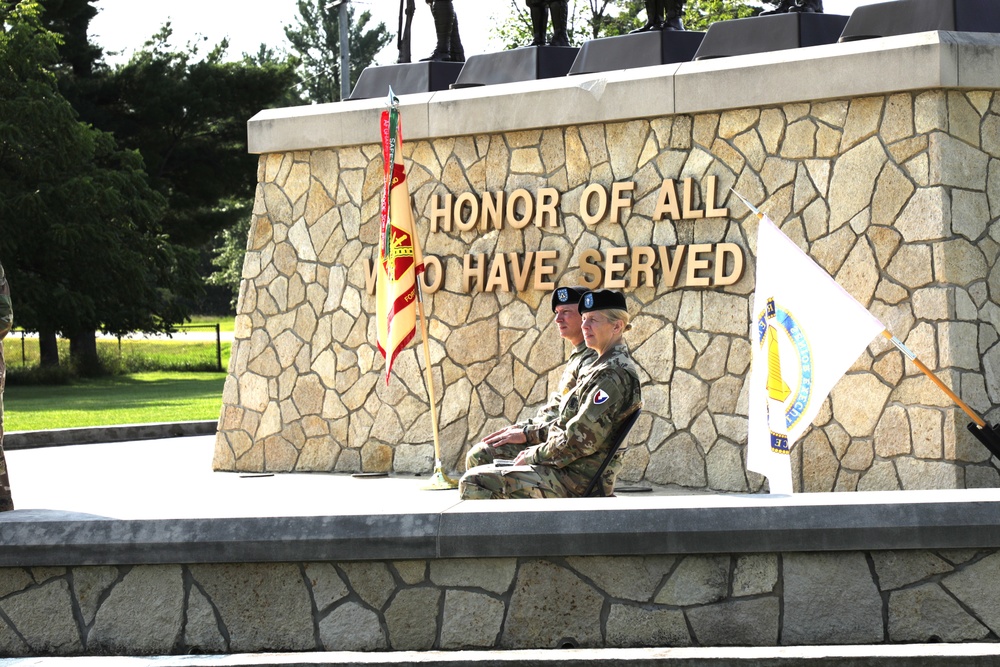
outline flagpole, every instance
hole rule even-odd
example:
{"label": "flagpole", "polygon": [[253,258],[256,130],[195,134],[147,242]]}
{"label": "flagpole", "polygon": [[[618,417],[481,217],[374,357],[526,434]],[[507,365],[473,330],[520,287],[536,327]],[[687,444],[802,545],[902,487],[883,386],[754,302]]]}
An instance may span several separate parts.
{"label": "flagpole", "polygon": [[[416,276],[417,304],[418,313],[421,325],[422,344],[425,360],[425,372],[429,398],[435,455],[435,466],[434,471],[427,485],[422,486],[423,490],[444,490],[457,488],[458,484],[444,473],[441,456],[440,439],[433,376],[425,314],[423,306],[423,298],[420,277]],[[417,256],[422,256],[418,235],[414,228],[413,233],[413,244]]]}
{"label": "flagpole", "polygon": [[982,428],[986,426],[986,422],[981,418],[949,388],[924,364],[923,364],[909,348],[887,330],[884,330],[882,335],[889,340],[920,370],[930,379],[974,421],[978,427]]}

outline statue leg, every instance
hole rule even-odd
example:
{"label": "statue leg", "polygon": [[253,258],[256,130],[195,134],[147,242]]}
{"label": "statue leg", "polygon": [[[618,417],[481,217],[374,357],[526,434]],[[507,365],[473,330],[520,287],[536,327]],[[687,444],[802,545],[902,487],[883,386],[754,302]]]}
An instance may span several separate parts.
{"label": "statue leg", "polygon": [[684,0],[672,0],[666,12],[666,17],[663,25],[663,29],[670,30],[684,30],[682,19],[684,12]]}
{"label": "statue leg", "polygon": [[432,10],[437,36],[437,45],[431,55],[421,61],[448,61],[451,56],[451,39],[455,17],[452,0],[433,0]]}
{"label": "statue leg", "polygon": [[663,23],[663,15],[662,0],[645,0],[645,6],[647,17],[647,21],[645,25],[631,32],[635,33],[644,32],[661,28]]}
{"label": "statue leg", "polygon": [[544,46],[546,43],[546,34],[548,23],[548,8],[543,0],[535,0],[535,2],[528,2],[532,27],[532,42],[527,46]]}
{"label": "statue leg", "polygon": [[550,10],[552,21],[553,34],[549,43],[551,46],[570,47],[567,28],[568,20],[568,0],[561,0],[550,5]]}
{"label": "statue leg", "polygon": [[455,62],[465,62],[464,48],[461,42],[457,17],[455,14],[450,41],[450,61]]}

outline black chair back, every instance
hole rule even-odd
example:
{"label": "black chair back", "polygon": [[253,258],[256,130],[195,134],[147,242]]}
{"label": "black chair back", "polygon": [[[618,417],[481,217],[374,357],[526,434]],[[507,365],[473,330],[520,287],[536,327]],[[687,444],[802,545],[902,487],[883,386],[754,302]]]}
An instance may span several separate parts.
{"label": "black chair back", "polygon": [[641,408],[637,408],[627,419],[620,428],[611,444],[611,446],[605,458],[597,472],[590,482],[582,497],[589,497],[594,494],[595,490],[599,491],[598,496],[603,497],[604,495],[603,486],[600,482],[601,478],[607,467],[624,442],[632,428],[638,419],[641,412]]}

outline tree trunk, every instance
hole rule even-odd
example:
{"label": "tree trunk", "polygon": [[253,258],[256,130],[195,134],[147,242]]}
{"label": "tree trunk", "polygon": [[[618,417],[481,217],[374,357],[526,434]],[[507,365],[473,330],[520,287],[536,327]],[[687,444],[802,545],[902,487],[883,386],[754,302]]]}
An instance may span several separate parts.
{"label": "tree trunk", "polygon": [[84,377],[98,375],[101,369],[97,353],[95,330],[76,332],[70,336],[70,359],[77,372]]}
{"label": "tree trunk", "polygon": [[40,365],[54,367],[59,365],[59,354],[56,334],[54,330],[39,330],[39,343]]}

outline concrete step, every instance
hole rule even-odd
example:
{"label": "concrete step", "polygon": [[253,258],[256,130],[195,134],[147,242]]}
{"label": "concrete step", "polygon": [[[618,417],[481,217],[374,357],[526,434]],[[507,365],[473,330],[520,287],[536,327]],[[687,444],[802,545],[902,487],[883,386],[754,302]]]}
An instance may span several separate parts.
{"label": "concrete step", "polygon": [[969,643],[964,644],[928,644],[794,647],[668,648],[532,650],[491,651],[404,651],[371,653],[341,652],[243,654],[205,656],[95,657],[49,657],[0,659],[0,667],[344,667],[366,667],[412,665],[420,667],[521,667],[549,665],[563,667],[788,667],[805,664],[811,667],[894,667],[987,666],[1000,665],[1000,643]]}

